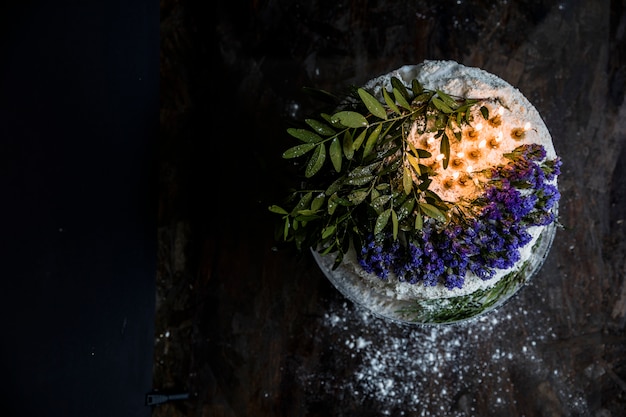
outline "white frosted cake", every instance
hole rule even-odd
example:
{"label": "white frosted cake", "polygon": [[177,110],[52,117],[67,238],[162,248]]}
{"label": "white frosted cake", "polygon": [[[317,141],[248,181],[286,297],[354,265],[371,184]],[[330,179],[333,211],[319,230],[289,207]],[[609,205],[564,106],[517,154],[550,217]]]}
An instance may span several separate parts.
{"label": "white frosted cake", "polygon": [[312,253],[322,270],[342,293],[378,315],[403,322],[423,323],[450,323],[475,317],[500,305],[526,283],[542,265],[555,234],[559,193],[556,185],[561,166],[548,130],[538,112],[519,90],[493,74],[451,61],[427,61],[418,65],[408,65],[371,80],[337,105],[332,112],[306,119],[304,127],[287,129],[301,143],[282,154],[286,159],[303,160],[303,181],[284,204],[269,208],[282,215],[281,234],[285,240],[293,240],[300,249],[315,248]]}

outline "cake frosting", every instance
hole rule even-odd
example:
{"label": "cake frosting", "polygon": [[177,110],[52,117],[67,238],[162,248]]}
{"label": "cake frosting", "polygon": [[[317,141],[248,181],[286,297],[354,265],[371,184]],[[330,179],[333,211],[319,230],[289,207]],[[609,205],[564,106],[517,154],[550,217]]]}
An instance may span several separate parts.
{"label": "cake frosting", "polygon": [[[415,321],[427,322],[443,310],[437,321],[456,321],[455,309],[468,303],[479,307],[458,317],[463,318],[491,309],[510,296],[529,279],[543,263],[554,237],[559,197],[557,183],[560,163],[549,132],[539,113],[520,91],[502,79],[482,69],[465,66],[453,61],[426,61],[417,65],[407,65],[366,82],[361,88],[372,96],[361,95],[365,103],[372,97],[399,113],[398,106],[389,100],[390,91],[400,96],[397,81],[414,92],[413,103],[420,102],[417,89],[429,92],[425,99],[430,103],[437,99],[437,111],[432,118],[428,112],[403,126],[401,147],[406,156],[393,166],[399,172],[389,182],[403,183],[406,191],[419,187],[422,204],[411,209],[419,216],[420,231],[407,232],[407,236],[419,236],[402,241],[403,232],[388,232],[382,240],[381,234],[343,251],[338,259],[336,253],[323,254],[323,246],[312,251],[319,266],[341,292],[382,316],[400,319],[408,314]],[[413,256],[413,262],[388,260],[397,255],[398,241],[404,244],[403,258]],[[465,103],[464,112],[458,111],[458,120],[450,116],[452,109]],[[380,117],[388,118],[372,103],[367,106]],[[494,230],[501,234],[520,233],[514,236],[493,237]],[[399,150],[386,157],[397,162]],[[463,246],[462,242],[468,242],[468,234],[477,243]],[[428,239],[436,234],[438,243],[433,246]],[[439,266],[425,265],[426,257],[431,262],[437,261]],[[490,244],[497,255],[489,259]],[[442,124],[435,118],[438,114],[447,122]],[[466,259],[454,251],[467,252]],[[513,239],[508,247],[500,242]],[[485,267],[479,265],[478,259],[484,259]],[[526,223],[523,229],[513,222]],[[505,222],[507,227],[499,227],[498,222]],[[377,152],[387,155],[382,147]]]}
{"label": "cake frosting", "polygon": [[[556,158],[556,154],[550,134],[539,113],[520,91],[502,79],[482,69],[464,66],[453,61],[427,61],[420,65],[408,65],[370,81],[363,86],[382,101],[382,88],[391,89],[391,77],[397,77],[409,88],[413,79],[417,79],[425,89],[443,91],[453,96],[485,99],[489,114],[494,115],[495,123],[483,119],[478,105],[472,108],[472,119],[478,121],[464,129],[462,141],[451,141],[451,161],[446,170],[441,169],[440,155],[433,131],[418,135],[415,123],[408,138],[416,146],[430,151],[432,156],[422,160],[437,171],[429,188],[446,201],[457,202],[462,199],[470,199],[478,194],[479,188],[474,181],[481,171],[506,162],[503,155],[524,144],[540,144],[546,151],[546,158]],[[344,262],[369,285],[400,299],[422,299],[445,298],[468,294],[495,285],[500,278],[519,268],[533,253],[532,248],[546,226],[535,226],[528,229],[533,239],[520,250],[520,259],[513,267],[497,270],[492,278],[484,280],[471,273],[467,273],[463,287],[448,289],[442,283],[432,286],[416,285],[390,278],[383,280],[374,274],[368,273],[359,265],[353,249],[345,256]],[[557,178],[551,181],[556,184]]]}

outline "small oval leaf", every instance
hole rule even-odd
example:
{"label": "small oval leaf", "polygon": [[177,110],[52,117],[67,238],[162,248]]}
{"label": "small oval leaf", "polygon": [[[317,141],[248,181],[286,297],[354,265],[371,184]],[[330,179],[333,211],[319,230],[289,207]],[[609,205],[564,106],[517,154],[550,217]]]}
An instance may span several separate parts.
{"label": "small oval leaf", "polygon": [[305,154],[315,148],[317,144],[311,143],[308,143],[299,145],[288,149],[281,155],[285,159],[289,159],[299,157]]}
{"label": "small oval leaf", "polygon": [[386,226],[389,220],[391,213],[391,209],[388,209],[384,211],[377,217],[374,230],[374,234],[376,235],[382,232]]}
{"label": "small oval leaf", "polygon": [[359,88],[357,91],[361,99],[367,108],[372,114],[380,119],[386,120],[387,116],[386,112],[382,104],[373,96],[368,92],[362,88]]}
{"label": "small oval leaf", "polygon": [[419,206],[422,212],[428,216],[437,220],[444,222],[447,220],[445,215],[436,207],[430,204],[426,203],[420,203]]}
{"label": "small oval leaf", "polygon": [[445,103],[438,97],[434,96],[431,101],[436,108],[441,111],[447,114],[452,113],[454,110]]}
{"label": "small oval leaf", "polygon": [[365,176],[355,177],[351,177],[345,181],[346,184],[359,186],[371,183],[376,177],[373,175],[363,175]]}
{"label": "small oval leaf", "polygon": [[419,161],[416,157],[408,153],[406,155],[408,160],[410,164],[416,172],[417,176],[419,176],[421,175],[421,171]]}
{"label": "small oval leaf", "polygon": [[447,134],[443,133],[440,145],[440,151],[444,156],[443,163],[443,167],[445,170],[448,166],[448,165],[450,158],[450,145],[449,140]]}
{"label": "small oval leaf", "polygon": [[421,214],[418,210],[415,214],[415,221],[414,228],[417,230],[422,230],[423,226],[423,219]]}
{"label": "small oval leaf", "polygon": [[320,193],[312,200],[311,205],[311,209],[314,213],[315,212],[321,208],[326,198],[325,194],[324,193]]}
{"label": "small oval leaf", "polygon": [[382,195],[374,199],[370,204],[370,205],[376,212],[380,214],[384,210],[384,206],[388,203],[391,198],[391,195]]}
{"label": "small oval leaf", "polygon": [[487,120],[489,119],[489,111],[487,107],[483,106],[481,106],[480,109],[480,111],[484,119]]}
{"label": "small oval leaf", "polygon": [[398,232],[399,226],[398,217],[395,211],[392,210],[391,213],[392,225],[392,229],[393,239],[396,240],[398,236]]}
{"label": "small oval leaf", "polygon": [[394,88],[393,91],[395,99],[400,106],[410,111],[412,109],[411,108],[407,100],[401,92],[396,88]]}
{"label": "small oval leaf", "polygon": [[[393,90],[396,90],[401,95],[405,102],[409,102],[408,101],[410,97],[408,92],[405,86],[399,78],[395,77],[391,77],[391,83]],[[396,96],[396,100],[400,103],[400,101],[398,101],[398,96]],[[395,91],[394,92],[395,95]]]}
{"label": "small oval leaf", "polygon": [[379,124],[370,135],[368,139],[367,140],[363,154],[363,156],[367,156],[373,149],[377,141],[379,136],[382,129],[382,124]]}
{"label": "small oval leaf", "polygon": [[334,235],[336,229],[336,225],[330,225],[322,230],[322,239],[325,239],[333,235]]}
{"label": "small oval leaf", "polygon": [[423,91],[423,87],[420,82],[416,79],[413,79],[411,83],[413,95],[416,96],[422,93]]}
{"label": "small oval leaf", "polygon": [[331,136],[335,134],[336,133],[334,129],[324,123],[321,122],[314,119],[305,119],[305,122],[319,134],[325,136]]}
{"label": "small oval leaf", "polygon": [[455,109],[458,105],[456,101],[451,97],[447,94],[440,90],[436,90],[436,92],[439,97],[446,105],[452,109]]}
{"label": "small oval leaf", "polygon": [[290,135],[304,142],[309,143],[316,143],[321,141],[324,139],[315,133],[305,129],[290,128],[286,130]]}
{"label": "small oval leaf", "polygon": [[392,111],[393,112],[399,115],[401,114],[401,113],[399,109],[396,105],[395,103],[388,93],[384,87],[382,90],[383,92],[383,96],[385,100],[386,103]]}
{"label": "small oval leaf", "polygon": [[269,211],[278,214],[287,215],[288,213],[286,210],[279,206],[276,205],[272,205],[268,207]]}
{"label": "small oval leaf", "polygon": [[352,159],[354,155],[354,143],[353,141],[351,131],[347,130],[344,135],[342,146],[343,152],[346,157],[347,160],[352,160]]}
{"label": "small oval leaf", "polygon": [[335,168],[336,172],[340,172],[341,170],[343,155],[341,147],[341,143],[337,137],[336,137],[331,140],[331,145],[330,143],[329,150],[330,158],[334,168]]}
{"label": "small oval leaf", "polygon": [[323,165],[325,161],[326,155],[326,149],[324,144],[319,144],[316,148],[309,161],[305,169],[305,177],[309,178],[316,174],[320,170]]}
{"label": "small oval leaf", "polygon": [[364,201],[367,197],[369,193],[365,190],[357,190],[348,195],[349,202],[350,201],[353,205],[357,205]]}
{"label": "small oval leaf", "polygon": [[359,135],[356,140],[354,140],[353,144],[353,148],[356,152],[358,150],[364,141],[367,135],[368,129],[364,129]]}
{"label": "small oval leaf", "polygon": [[413,179],[410,171],[408,167],[404,165],[403,174],[403,185],[404,193],[408,195],[412,191],[413,183]]}
{"label": "small oval leaf", "polygon": [[338,122],[345,127],[354,128],[366,127],[368,124],[367,120],[364,116],[357,112],[351,111],[341,111],[332,115],[332,120]]}

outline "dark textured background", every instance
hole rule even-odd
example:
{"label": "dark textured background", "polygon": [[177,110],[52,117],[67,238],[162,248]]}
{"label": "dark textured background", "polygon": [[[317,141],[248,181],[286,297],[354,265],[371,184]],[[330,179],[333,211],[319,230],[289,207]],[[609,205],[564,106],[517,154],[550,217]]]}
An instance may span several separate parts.
{"label": "dark textured background", "polygon": [[[161,104],[159,249],[154,387],[189,392],[191,399],[155,408],[153,416],[376,416],[380,415],[621,416],[626,405],[626,304],[624,219],[626,215],[626,106],[623,99],[626,80],[626,9],[624,1],[372,1],[223,1],[161,0]],[[492,72],[519,88],[542,114],[564,163],[561,179],[560,229],[546,264],[534,280],[509,303],[480,321],[446,328],[406,328],[376,320],[344,300],[307,256],[303,257],[273,239],[274,220],[265,208],[278,200],[291,179],[279,153],[292,143],[284,131],[291,120],[304,118],[317,105],[302,93],[303,86],[335,91],[423,59],[450,59]]]}

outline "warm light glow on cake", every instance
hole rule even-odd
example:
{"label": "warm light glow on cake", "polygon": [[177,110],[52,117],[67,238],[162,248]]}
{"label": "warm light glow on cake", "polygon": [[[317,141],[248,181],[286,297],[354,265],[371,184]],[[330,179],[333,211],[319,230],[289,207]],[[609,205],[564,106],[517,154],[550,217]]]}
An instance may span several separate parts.
{"label": "warm light glow on cake", "polygon": [[[444,201],[453,202],[475,198],[481,191],[482,185],[486,181],[489,168],[497,164],[505,162],[504,154],[510,152],[518,146],[520,140],[532,142],[534,138],[527,136],[534,133],[531,123],[501,106],[490,103],[483,103],[492,116],[487,123],[480,122],[485,120],[480,113],[479,106],[474,106],[471,118],[475,123],[462,129],[458,126],[456,132],[463,134],[461,141],[457,140],[450,132],[450,160],[446,169],[442,168],[445,156],[439,149],[439,140],[434,137],[436,132],[426,132],[419,134],[417,127],[411,129],[409,139],[414,146],[418,147],[422,146],[432,154],[431,158],[421,158],[420,162],[430,167],[435,171],[430,188],[441,197]],[[470,178],[462,178],[460,173],[466,174]],[[414,177],[414,182],[419,183],[418,177]]]}

